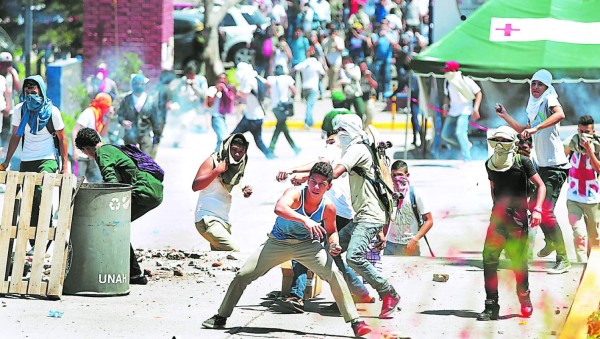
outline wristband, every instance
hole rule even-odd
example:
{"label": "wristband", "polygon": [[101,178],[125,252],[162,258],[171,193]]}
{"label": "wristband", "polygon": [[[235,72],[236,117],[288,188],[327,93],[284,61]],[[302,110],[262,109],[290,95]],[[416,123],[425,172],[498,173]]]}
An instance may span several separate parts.
{"label": "wristband", "polygon": [[542,212],[542,208],[540,207],[536,207],[532,210],[535,212],[543,213]]}

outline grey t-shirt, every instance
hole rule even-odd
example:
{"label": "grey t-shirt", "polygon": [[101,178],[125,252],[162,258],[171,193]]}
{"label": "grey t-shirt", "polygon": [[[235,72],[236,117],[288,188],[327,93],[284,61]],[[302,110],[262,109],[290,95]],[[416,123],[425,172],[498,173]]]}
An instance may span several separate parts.
{"label": "grey t-shirt", "polygon": [[355,212],[353,222],[361,222],[379,224],[384,224],[386,221],[386,216],[384,208],[377,195],[372,185],[361,176],[351,169],[357,167],[363,169],[369,178],[374,178],[373,160],[370,152],[365,144],[352,144],[342,156],[340,164],[344,166],[350,175],[349,181],[352,205]]}
{"label": "grey t-shirt", "polygon": [[[559,167],[568,168],[568,161],[564,152],[564,148],[558,131],[559,123],[547,128],[539,130],[537,133],[533,134],[533,141],[536,159],[539,166],[542,167]],[[560,105],[556,97],[551,96],[540,106],[540,110],[534,119],[528,118],[528,123],[531,127],[535,127],[547,119],[552,113],[552,108]]]}

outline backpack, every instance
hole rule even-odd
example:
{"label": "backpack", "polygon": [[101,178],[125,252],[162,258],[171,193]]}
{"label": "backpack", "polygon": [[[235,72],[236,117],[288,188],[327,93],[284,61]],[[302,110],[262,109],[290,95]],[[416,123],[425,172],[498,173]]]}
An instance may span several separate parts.
{"label": "backpack", "polygon": [[398,196],[393,192],[389,167],[390,160],[385,151],[387,147],[387,143],[382,142],[376,143],[372,140],[369,144],[362,142],[367,148],[372,156],[373,162],[374,178],[369,177],[362,168],[355,167],[351,169],[354,171],[372,185],[378,198],[384,207],[384,209],[386,216],[386,223],[395,220]]}
{"label": "backpack", "polygon": [[256,76],[258,77],[255,77],[257,82],[257,89],[255,92],[254,88],[251,92],[258,100],[262,107],[262,104],[266,97],[267,88],[266,83],[262,81],[260,77]]}
{"label": "backpack", "polygon": [[162,182],[164,179],[164,172],[162,168],[148,155],[142,151],[136,146],[132,144],[124,145],[115,146],[131,159],[133,160],[139,170],[146,172],[150,174],[158,180]]}
{"label": "backpack", "polygon": [[409,186],[409,191],[411,206],[413,212],[416,218],[418,224],[419,230],[423,223],[424,222],[420,212],[417,205],[413,186]]}

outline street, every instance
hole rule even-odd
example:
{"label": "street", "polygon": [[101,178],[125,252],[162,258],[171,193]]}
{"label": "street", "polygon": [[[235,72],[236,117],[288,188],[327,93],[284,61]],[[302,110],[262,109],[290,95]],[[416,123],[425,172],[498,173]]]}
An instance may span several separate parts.
{"label": "street", "polygon": [[[158,154],[157,162],[165,169],[165,198],[162,205],[131,225],[133,247],[143,249],[173,249],[206,254],[200,261],[208,268],[204,271],[189,267],[186,261],[180,261],[185,275],[180,278],[167,271],[159,271],[154,258],[144,260],[141,266],[155,272],[148,286],[131,286],[130,296],[105,298],[65,296],[59,302],[15,297],[4,298],[0,314],[7,338],[46,338],[49,330],[61,338],[94,338],[110,336],[116,338],[289,338],[326,338],[351,336],[352,330],[340,317],[321,312],[318,308],[333,301],[328,285],[324,282],[322,295],[307,303],[305,314],[282,314],[282,309],[266,295],[281,288],[281,270],[277,267],[248,287],[225,330],[201,330],[201,322],[215,313],[234,272],[210,267],[212,262],[221,261],[225,267],[240,267],[247,256],[266,239],[275,219],[274,204],[290,182],[279,183],[274,178],[278,170],[313,161],[324,143],[319,130],[291,130],[302,151],[297,157],[282,137],[276,149],[277,159],[267,160],[251,141],[248,164],[242,184],[251,184],[255,190],[250,198],[244,200],[239,187],[234,189],[231,216],[232,230],[243,251],[234,255],[238,260],[225,259],[227,253],[207,253],[209,245],[197,232],[194,225],[194,212],[197,196],[190,187],[199,165],[213,151],[215,140],[214,132],[189,134],[184,145],[179,148],[170,148],[168,133]],[[504,269],[500,272],[501,320],[487,323],[476,322],[475,317],[483,309],[484,293],[481,254],[491,206],[488,181],[482,161],[464,162],[456,160],[408,160],[411,184],[424,193],[433,212],[434,226],[427,236],[437,258],[430,258],[425,242],[421,243],[422,258],[383,257],[384,273],[400,293],[402,310],[391,320],[378,320],[380,304],[359,304],[359,312],[375,330],[371,338],[407,337],[414,338],[492,338],[499,337],[544,338],[559,333],[577,287],[583,265],[577,264],[566,274],[551,277],[544,272],[551,264],[550,259],[533,261],[530,278],[534,311],[531,319],[520,319],[512,272]],[[557,204],[557,215],[562,227],[570,258],[574,259],[572,236],[567,220],[564,195]],[[395,143],[389,155],[401,154],[404,136],[402,132],[381,130],[382,137]],[[446,283],[431,281],[435,273],[450,274]],[[50,309],[65,312],[61,319],[47,317]],[[543,246],[542,235],[537,234],[535,252]],[[264,131],[264,141],[269,142],[273,128]],[[384,112],[377,119],[385,119]],[[228,127],[234,128],[233,119]]]}

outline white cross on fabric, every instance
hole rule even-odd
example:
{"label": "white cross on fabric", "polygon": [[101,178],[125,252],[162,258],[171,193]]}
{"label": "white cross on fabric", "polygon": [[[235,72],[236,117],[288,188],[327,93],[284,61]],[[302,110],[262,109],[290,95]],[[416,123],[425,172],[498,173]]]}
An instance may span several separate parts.
{"label": "white cross on fabric", "polygon": [[500,18],[492,17],[490,25],[490,41],[501,42],[534,41],[543,41],[541,40],[560,42],[579,44],[600,44],[600,22],[581,22],[562,20],[551,18],[527,19],[513,18]]}

